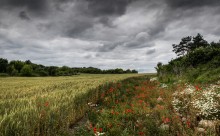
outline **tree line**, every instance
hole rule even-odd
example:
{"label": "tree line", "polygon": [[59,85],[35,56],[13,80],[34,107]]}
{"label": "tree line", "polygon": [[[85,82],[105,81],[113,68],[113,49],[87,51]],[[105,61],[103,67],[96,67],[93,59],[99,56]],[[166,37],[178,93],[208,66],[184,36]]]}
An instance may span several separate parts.
{"label": "tree line", "polygon": [[173,44],[173,52],[176,53],[177,57],[176,59],[173,59],[166,64],[162,64],[161,62],[158,63],[156,67],[157,73],[160,78],[163,78],[171,76],[176,76],[178,77],[187,75],[189,78],[191,75],[192,79],[194,79],[198,78],[201,74],[207,71],[212,69],[213,70],[219,68],[220,64],[220,41],[218,42],[212,42],[210,43],[205,40],[201,34],[197,34],[197,35],[193,37],[191,36],[187,36],[182,38],[181,41],[177,44]]}
{"label": "tree line", "polygon": [[88,67],[72,67],[64,66],[60,67],[56,66],[46,66],[39,64],[32,63],[30,60],[23,61],[17,60],[13,60],[9,62],[8,60],[4,58],[0,58],[0,76],[67,76],[76,75],[81,73],[98,74],[115,74],[134,73],[138,73],[138,71],[134,70],[129,70],[131,69],[124,70],[120,68],[104,70],[98,69],[100,68]]}

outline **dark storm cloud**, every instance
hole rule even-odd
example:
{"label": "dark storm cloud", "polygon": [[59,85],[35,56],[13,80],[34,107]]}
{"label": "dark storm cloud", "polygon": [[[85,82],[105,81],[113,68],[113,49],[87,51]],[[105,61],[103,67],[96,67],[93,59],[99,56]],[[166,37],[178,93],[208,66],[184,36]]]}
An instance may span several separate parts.
{"label": "dark storm cloud", "polygon": [[128,3],[129,5],[132,1],[136,1],[134,0],[86,0],[89,4],[88,3],[88,7],[91,12],[91,14],[92,14],[96,16],[115,15],[121,15],[125,13]]}
{"label": "dark storm cloud", "polygon": [[1,0],[0,3],[0,7],[2,8],[6,7],[6,8],[10,7],[8,8],[20,7],[18,8],[25,7],[27,8],[31,11],[35,11],[33,12],[45,10],[47,6],[47,0]]}
{"label": "dark storm cloud", "polygon": [[22,11],[19,13],[19,17],[24,20],[30,20],[30,19],[26,12],[24,11]]}
{"label": "dark storm cloud", "polygon": [[220,1],[218,0],[166,0],[167,4],[174,8],[178,8],[180,7],[187,8],[191,8],[205,6],[218,6],[220,5]]}
{"label": "dark storm cloud", "polygon": [[83,22],[79,21],[75,21],[74,23],[77,23],[74,25],[69,27],[69,29],[65,32],[67,36],[72,37],[78,37],[86,30],[93,27],[94,24],[92,22],[88,22],[82,21]]}

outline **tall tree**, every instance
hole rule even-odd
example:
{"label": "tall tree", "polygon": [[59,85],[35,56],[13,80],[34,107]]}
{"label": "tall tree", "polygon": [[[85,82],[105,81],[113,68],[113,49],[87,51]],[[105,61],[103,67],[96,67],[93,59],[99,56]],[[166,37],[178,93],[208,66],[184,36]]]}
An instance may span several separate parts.
{"label": "tall tree", "polygon": [[179,44],[173,44],[172,47],[173,45],[173,50],[177,55],[178,56],[182,56],[188,53],[189,51],[190,53],[190,48],[192,44],[192,37],[191,36],[187,36],[187,37],[182,38]]}
{"label": "tall tree", "polygon": [[204,47],[204,48],[209,46],[209,43],[205,40],[204,39],[202,35],[198,33],[197,36],[193,37],[193,42],[191,46],[190,45],[190,50],[192,50],[192,51],[196,49],[197,48]]}

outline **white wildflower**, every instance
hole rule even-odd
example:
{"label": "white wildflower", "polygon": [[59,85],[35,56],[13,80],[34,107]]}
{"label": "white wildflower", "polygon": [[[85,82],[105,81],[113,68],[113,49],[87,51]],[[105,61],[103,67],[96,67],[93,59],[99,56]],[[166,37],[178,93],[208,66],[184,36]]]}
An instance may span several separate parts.
{"label": "white wildflower", "polygon": [[167,85],[162,83],[160,86],[162,87],[160,88],[167,88],[168,86]]}
{"label": "white wildflower", "polygon": [[160,129],[165,130],[169,130],[169,125],[167,124],[162,123],[160,126]]}
{"label": "white wildflower", "polygon": [[150,82],[157,81],[159,79],[156,77],[153,78],[152,79],[151,77]]}
{"label": "white wildflower", "polygon": [[104,131],[103,133],[99,132],[96,132],[96,136],[97,136],[105,135]]}

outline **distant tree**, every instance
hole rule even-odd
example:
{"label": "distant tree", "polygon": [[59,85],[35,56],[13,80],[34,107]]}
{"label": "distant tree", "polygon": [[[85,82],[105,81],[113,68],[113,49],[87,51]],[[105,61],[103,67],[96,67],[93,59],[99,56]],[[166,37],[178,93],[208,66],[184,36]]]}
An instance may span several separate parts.
{"label": "distant tree", "polygon": [[27,64],[23,66],[21,70],[21,75],[24,76],[31,76],[33,71],[32,67],[30,66],[32,65],[27,65]]}
{"label": "distant tree", "polygon": [[138,71],[136,70],[132,70],[132,73],[138,73]]}
{"label": "distant tree", "polygon": [[132,70],[128,69],[124,72],[127,73],[131,73],[131,71]]}
{"label": "distant tree", "polygon": [[220,41],[218,42],[211,42],[210,45],[211,48],[220,48]]}
{"label": "distant tree", "polygon": [[7,73],[12,76],[14,76],[18,75],[18,70],[15,69],[14,65],[8,65],[7,69]]}
{"label": "distant tree", "polygon": [[25,64],[24,62],[18,60],[14,60],[12,61],[8,64],[13,65],[14,65],[15,69],[18,70],[19,74],[21,71],[21,70]]}
{"label": "distant tree", "polygon": [[8,64],[8,60],[3,58],[0,58],[0,73],[6,73]]}
{"label": "distant tree", "polygon": [[56,76],[57,75],[56,70],[57,72],[58,67],[54,66],[48,66],[50,67],[46,67],[46,71],[47,70],[49,75],[52,76]]}
{"label": "distant tree", "polygon": [[25,64],[31,65],[33,63],[29,60],[27,60],[26,59]]}
{"label": "distant tree", "polygon": [[115,73],[120,74],[124,73],[123,69],[117,68],[116,70],[115,68]]}

